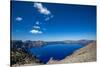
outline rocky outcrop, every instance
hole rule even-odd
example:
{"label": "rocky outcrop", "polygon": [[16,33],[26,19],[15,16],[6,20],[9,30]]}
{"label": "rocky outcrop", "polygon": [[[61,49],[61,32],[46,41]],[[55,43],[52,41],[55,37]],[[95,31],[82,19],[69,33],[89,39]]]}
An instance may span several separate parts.
{"label": "rocky outcrop", "polygon": [[62,60],[59,61],[55,60],[54,60],[51,58],[47,64],[54,64],[67,63],[74,63],[85,62],[89,62],[96,61],[96,42],[91,42],[93,43],[90,43],[86,46],[78,50],[77,50],[71,55]]}
{"label": "rocky outcrop", "polygon": [[[33,45],[32,43],[33,41],[22,42],[21,40],[17,40],[15,41],[11,41],[11,57],[10,55],[11,61],[10,60],[11,64],[11,67],[17,67],[21,65],[30,64],[34,64],[32,65],[39,64],[37,65],[42,64],[44,64],[38,59],[37,58],[37,57],[29,52],[28,53],[28,49],[34,46],[34,43]],[[36,45],[35,46],[38,47],[36,46],[40,47],[42,43],[41,41],[35,41],[35,44],[38,44]]]}

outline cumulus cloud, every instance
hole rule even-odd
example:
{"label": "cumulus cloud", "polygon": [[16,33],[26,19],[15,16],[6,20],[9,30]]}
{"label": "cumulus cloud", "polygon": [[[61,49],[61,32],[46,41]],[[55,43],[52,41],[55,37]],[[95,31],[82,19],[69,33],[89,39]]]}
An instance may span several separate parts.
{"label": "cumulus cloud", "polygon": [[42,3],[36,3],[38,2],[34,3],[34,7],[38,10],[39,13],[45,15],[45,19],[43,20],[47,21],[51,19],[52,17],[53,19],[53,16],[50,10],[48,10],[45,6],[44,7]]}
{"label": "cumulus cloud", "polygon": [[[53,16],[53,14],[49,11],[51,10],[48,10],[45,6],[44,7],[42,3],[36,3],[38,2],[34,3],[34,8],[36,8],[39,13],[44,15],[43,18],[44,18],[43,21],[47,22],[49,20],[54,17]],[[42,34],[44,30],[45,31],[47,29],[44,28],[40,28],[40,24],[43,24],[39,22],[41,21],[37,20],[34,25],[32,30],[30,30],[30,33],[35,34]],[[42,26],[41,25],[41,27],[42,27]]]}
{"label": "cumulus cloud", "polygon": [[24,19],[21,17],[16,17],[16,21],[22,21]]}
{"label": "cumulus cloud", "polygon": [[42,3],[34,3],[34,7],[37,8],[40,13],[46,15],[50,15],[51,13],[47,8],[42,5]]}
{"label": "cumulus cloud", "polygon": [[37,30],[34,29],[30,31],[30,33],[35,34],[42,34],[44,32]]}

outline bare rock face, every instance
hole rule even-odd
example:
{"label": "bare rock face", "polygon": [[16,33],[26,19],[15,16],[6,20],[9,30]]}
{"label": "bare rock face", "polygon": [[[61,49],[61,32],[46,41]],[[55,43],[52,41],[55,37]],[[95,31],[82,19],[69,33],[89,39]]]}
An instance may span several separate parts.
{"label": "bare rock face", "polygon": [[96,61],[96,42],[93,42],[84,47],[78,50],[77,50],[71,55],[62,60],[59,61],[55,60],[54,60],[51,58],[47,64],[54,64],[67,63],[74,63],[87,62],[91,62]]}

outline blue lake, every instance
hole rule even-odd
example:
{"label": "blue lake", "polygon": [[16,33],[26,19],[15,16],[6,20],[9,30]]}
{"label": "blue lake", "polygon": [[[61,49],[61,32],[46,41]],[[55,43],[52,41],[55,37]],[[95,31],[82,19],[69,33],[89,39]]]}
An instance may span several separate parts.
{"label": "blue lake", "polygon": [[29,53],[30,52],[34,55],[40,60],[44,63],[46,63],[51,59],[49,58],[53,58],[55,60],[61,60],[65,58],[65,57],[70,55],[76,50],[84,46],[80,44],[47,44],[49,45],[45,45],[41,47],[34,47],[29,49]]}

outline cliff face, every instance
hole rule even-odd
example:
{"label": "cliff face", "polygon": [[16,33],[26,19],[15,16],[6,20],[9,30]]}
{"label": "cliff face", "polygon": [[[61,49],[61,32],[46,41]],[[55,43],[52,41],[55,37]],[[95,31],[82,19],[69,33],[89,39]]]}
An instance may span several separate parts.
{"label": "cliff face", "polygon": [[58,61],[54,60],[51,58],[47,64],[54,64],[67,63],[74,63],[85,62],[89,62],[96,61],[96,42],[93,42],[84,47],[76,51],[71,55],[62,60]]}

